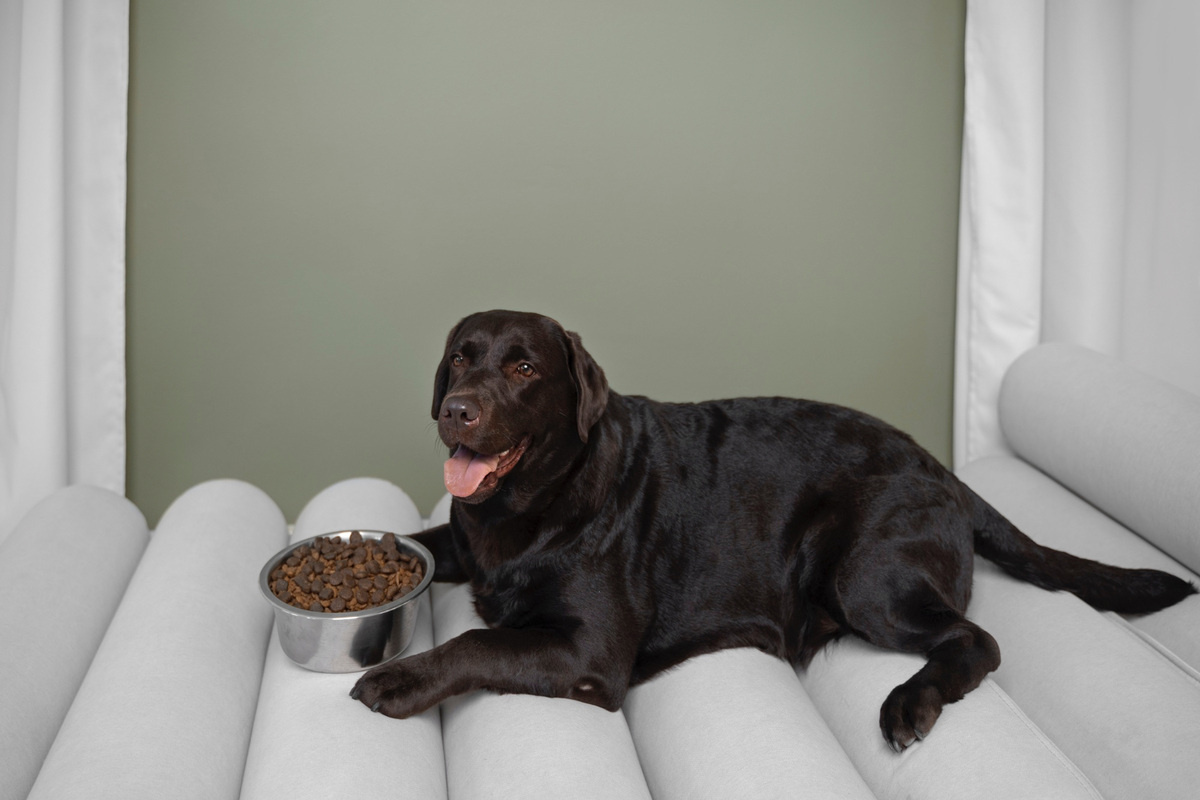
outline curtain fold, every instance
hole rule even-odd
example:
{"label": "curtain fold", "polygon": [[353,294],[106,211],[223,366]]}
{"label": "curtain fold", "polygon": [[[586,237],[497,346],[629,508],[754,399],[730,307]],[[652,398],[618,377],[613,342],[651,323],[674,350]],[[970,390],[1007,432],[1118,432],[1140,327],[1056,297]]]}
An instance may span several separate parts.
{"label": "curtain fold", "polygon": [[1021,353],[1041,342],[1066,341],[1103,352],[1193,392],[1200,393],[1200,103],[1200,4],[1189,0],[968,0],[964,139],[956,345],[954,466],[1008,450],[997,420],[999,385],[1007,368]]}
{"label": "curtain fold", "polygon": [[1043,176],[1044,0],[1003,0],[968,3],[965,49],[966,81],[956,326],[954,436],[954,460],[956,467],[992,452],[1008,452],[999,428],[997,404],[1002,374],[1020,354],[1037,343],[1040,335]]}
{"label": "curtain fold", "polygon": [[1129,139],[1126,231],[1124,249],[1126,268],[1122,277],[1123,324],[1119,356],[1130,364],[1200,395],[1200,4],[1190,0],[1160,0],[1154,3],[1133,3],[1128,33],[1130,53]]}
{"label": "curtain fold", "polygon": [[128,0],[0,0],[0,540],[30,507],[60,486],[83,482],[123,493],[125,465],[125,278],[124,251],[128,61]]}

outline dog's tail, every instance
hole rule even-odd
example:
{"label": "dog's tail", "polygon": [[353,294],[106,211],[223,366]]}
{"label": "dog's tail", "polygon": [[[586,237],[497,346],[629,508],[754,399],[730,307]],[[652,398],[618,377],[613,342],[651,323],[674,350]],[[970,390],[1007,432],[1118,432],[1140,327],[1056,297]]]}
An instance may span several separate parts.
{"label": "dog's tail", "polygon": [[993,562],[1009,575],[1045,589],[1070,591],[1095,608],[1133,614],[1149,613],[1172,605],[1198,591],[1190,582],[1160,570],[1119,568],[1039,545],[1028,537],[989,504],[972,492],[975,503],[975,522],[974,541],[976,553]]}

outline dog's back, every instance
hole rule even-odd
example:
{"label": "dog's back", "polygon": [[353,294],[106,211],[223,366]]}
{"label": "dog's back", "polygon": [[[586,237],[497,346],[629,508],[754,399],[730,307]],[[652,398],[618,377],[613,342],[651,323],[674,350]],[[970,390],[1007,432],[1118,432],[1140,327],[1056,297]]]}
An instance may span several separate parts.
{"label": "dog's back", "polygon": [[[654,608],[639,651],[635,683],[696,653],[737,646],[752,646],[796,662],[805,662],[829,639],[848,631],[835,587],[839,564],[857,542],[873,533],[863,519],[888,515],[886,509],[867,507],[863,498],[877,497],[877,505],[925,497],[930,502],[967,501],[961,485],[907,435],[873,417],[840,406],[786,398],[745,398],[694,403],[664,403],[610,392],[609,415],[618,425],[597,427],[601,436],[618,436],[623,457],[612,474],[600,526],[626,525],[627,508],[638,508],[634,546],[625,551],[631,573],[644,575]],[[968,535],[947,540],[959,563],[969,563],[971,543]]]}

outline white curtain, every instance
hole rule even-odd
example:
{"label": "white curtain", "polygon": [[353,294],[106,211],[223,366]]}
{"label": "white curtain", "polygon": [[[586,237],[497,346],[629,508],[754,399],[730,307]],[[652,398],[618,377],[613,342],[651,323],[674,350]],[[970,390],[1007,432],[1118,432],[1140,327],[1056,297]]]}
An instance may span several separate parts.
{"label": "white curtain", "polygon": [[125,464],[125,270],[124,265],[126,117],[128,74],[128,0],[0,0],[0,540],[4,539],[26,510],[59,487],[84,482],[123,493]]}
{"label": "white curtain", "polygon": [[1193,0],[968,0],[965,107],[956,346],[954,445],[956,467],[988,455],[1008,452],[997,422],[996,406],[1002,374],[1017,356],[1042,341],[1070,341],[1097,350],[1200,394],[1200,3]]}

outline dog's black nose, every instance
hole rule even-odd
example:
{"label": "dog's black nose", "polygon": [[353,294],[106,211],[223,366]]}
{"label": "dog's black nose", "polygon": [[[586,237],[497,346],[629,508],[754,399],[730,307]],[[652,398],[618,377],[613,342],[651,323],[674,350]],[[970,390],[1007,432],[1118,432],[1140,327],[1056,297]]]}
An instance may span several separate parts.
{"label": "dog's black nose", "polygon": [[473,399],[465,396],[448,397],[442,405],[442,418],[460,425],[471,425],[477,422],[481,413],[480,405]]}

